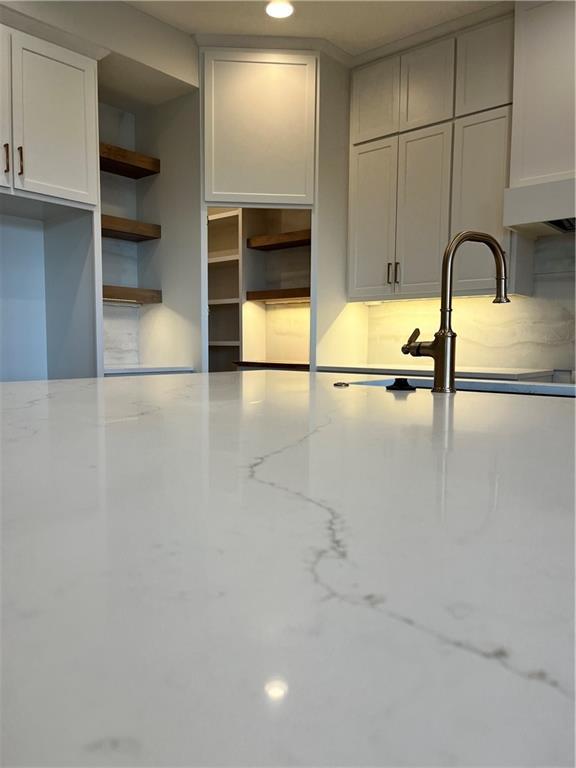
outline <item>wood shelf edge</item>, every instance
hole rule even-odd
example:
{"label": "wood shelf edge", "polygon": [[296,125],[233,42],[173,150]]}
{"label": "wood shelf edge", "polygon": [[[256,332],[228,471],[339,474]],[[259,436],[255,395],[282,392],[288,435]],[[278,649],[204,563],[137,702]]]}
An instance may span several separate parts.
{"label": "wood shelf edge", "polygon": [[311,245],[311,229],[305,229],[290,232],[269,234],[265,234],[253,236],[247,239],[247,247],[252,249],[261,250],[278,250],[288,248]]}
{"label": "wood shelf edge", "polygon": [[157,289],[149,289],[143,288],[112,285],[103,285],[103,300],[122,303],[141,304],[153,304],[162,303],[162,291]]}
{"label": "wood shelf edge", "polygon": [[161,225],[147,223],[125,218],[102,214],[101,219],[102,236],[117,239],[125,240],[133,242],[142,242],[161,238]]}
{"label": "wood shelf edge", "polygon": [[267,301],[271,302],[308,301],[310,300],[310,286],[298,288],[271,289],[263,290],[255,290],[247,291],[246,296],[247,301]]}
{"label": "wood shelf edge", "polygon": [[129,178],[136,179],[158,174],[160,171],[160,159],[113,145],[102,142],[100,144],[100,170]]}

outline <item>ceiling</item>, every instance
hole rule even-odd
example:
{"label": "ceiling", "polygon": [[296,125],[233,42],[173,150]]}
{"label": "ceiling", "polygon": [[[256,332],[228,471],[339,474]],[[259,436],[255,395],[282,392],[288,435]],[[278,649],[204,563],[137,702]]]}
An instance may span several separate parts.
{"label": "ceiling", "polygon": [[323,38],[350,55],[357,56],[368,51],[497,4],[497,0],[474,1],[414,0],[292,0],[296,10],[291,18],[280,20],[270,19],[265,12],[266,1],[223,0],[197,1],[146,0],[130,3],[140,10],[172,26],[190,34],[203,35],[263,35],[288,37]]}

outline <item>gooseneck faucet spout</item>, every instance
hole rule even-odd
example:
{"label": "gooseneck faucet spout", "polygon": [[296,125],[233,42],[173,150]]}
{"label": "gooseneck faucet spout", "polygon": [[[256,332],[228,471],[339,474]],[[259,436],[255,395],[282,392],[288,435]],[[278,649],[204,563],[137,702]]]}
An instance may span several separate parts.
{"label": "gooseneck faucet spout", "polygon": [[496,272],[496,293],[493,303],[508,303],[507,290],[507,273],[504,252],[496,239],[489,234],[472,231],[465,231],[453,236],[444,253],[442,267],[441,306],[441,324],[432,342],[420,342],[416,341],[420,333],[419,329],[415,329],[406,344],[402,346],[402,352],[416,357],[423,356],[433,357],[434,363],[434,380],[433,393],[455,393],[455,348],[456,336],[451,326],[453,282],[453,266],[455,254],[461,245],[466,242],[477,242],[485,244],[491,251],[494,257]]}

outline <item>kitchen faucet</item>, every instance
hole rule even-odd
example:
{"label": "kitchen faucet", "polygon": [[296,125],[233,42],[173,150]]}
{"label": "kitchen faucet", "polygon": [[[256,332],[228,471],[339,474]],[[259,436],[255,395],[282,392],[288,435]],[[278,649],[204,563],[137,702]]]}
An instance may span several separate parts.
{"label": "kitchen faucet", "polygon": [[417,327],[402,348],[403,354],[409,354],[415,357],[425,356],[432,357],[434,361],[434,381],[432,393],[455,393],[455,355],[456,335],[451,327],[453,267],[454,258],[457,250],[463,243],[471,241],[483,243],[491,250],[494,257],[496,269],[496,293],[493,303],[508,303],[506,264],[503,250],[497,240],[489,234],[472,231],[463,231],[453,237],[444,252],[442,267],[441,311],[441,324],[432,341],[416,342],[421,332]]}

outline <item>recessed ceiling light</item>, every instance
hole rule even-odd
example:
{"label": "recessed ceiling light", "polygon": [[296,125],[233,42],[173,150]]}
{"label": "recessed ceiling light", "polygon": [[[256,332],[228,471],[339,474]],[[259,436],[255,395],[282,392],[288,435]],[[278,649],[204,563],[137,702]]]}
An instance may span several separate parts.
{"label": "recessed ceiling light", "polygon": [[272,679],[267,682],[264,688],[267,695],[270,700],[275,702],[283,700],[286,696],[288,692],[288,685],[283,679],[277,678],[279,679]]}
{"label": "recessed ceiling light", "polygon": [[294,11],[293,5],[287,0],[271,0],[266,7],[266,12],[270,17],[282,19],[292,15]]}

